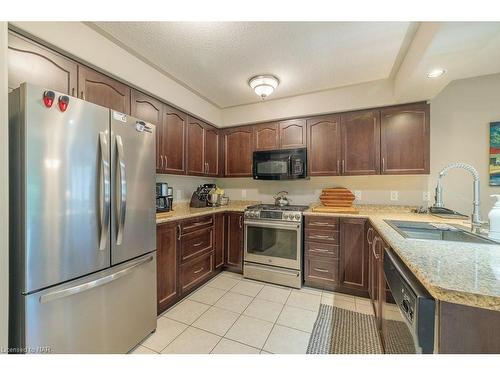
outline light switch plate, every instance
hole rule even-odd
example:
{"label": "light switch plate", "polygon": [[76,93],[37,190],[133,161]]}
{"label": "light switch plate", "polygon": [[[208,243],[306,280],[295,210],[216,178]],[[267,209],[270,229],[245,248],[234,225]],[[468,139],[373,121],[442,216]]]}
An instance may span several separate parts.
{"label": "light switch plate", "polygon": [[422,199],[425,203],[426,202],[430,201],[430,195],[428,191],[424,191],[422,195]]}
{"label": "light switch plate", "polygon": [[398,191],[391,191],[390,193],[390,197],[391,201],[398,201],[399,197],[398,195]]}
{"label": "light switch plate", "polygon": [[361,201],[362,199],[362,191],[358,190],[355,190],[354,192],[355,198],[357,201]]}

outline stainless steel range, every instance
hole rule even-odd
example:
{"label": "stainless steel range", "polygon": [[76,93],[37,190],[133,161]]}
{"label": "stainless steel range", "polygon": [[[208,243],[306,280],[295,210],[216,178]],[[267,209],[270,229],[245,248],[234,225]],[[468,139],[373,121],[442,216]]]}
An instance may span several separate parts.
{"label": "stainless steel range", "polygon": [[251,206],[246,209],[244,224],[245,228],[244,245],[244,277],[297,288],[301,288],[302,280],[302,256],[303,212],[309,206],[290,205],[286,206],[264,205]]}

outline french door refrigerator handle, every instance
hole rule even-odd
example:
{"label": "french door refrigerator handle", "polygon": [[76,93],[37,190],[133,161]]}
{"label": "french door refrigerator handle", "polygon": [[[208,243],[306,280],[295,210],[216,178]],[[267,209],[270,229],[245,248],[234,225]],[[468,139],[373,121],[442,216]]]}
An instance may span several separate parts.
{"label": "french door refrigerator handle", "polygon": [[118,225],[116,243],[118,245],[122,244],[126,213],[127,193],[126,168],[124,151],[123,142],[121,136],[117,134],[116,138],[117,154],[117,162],[118,166],[117,171],[117,175],[119,188],[117,190],[117,219]]}
{"label": "french door refrigerator handle", "polygon": [[107,284],[132,272],[137,267],[149,262],[153,260],[153,255],[146,258],[136,262],[128,267],[110,275],[94,280],[58,291],[50,292],[39,297],[40,303],[44,303],[52,301],[58,299],[83,292],[90,289]]}
{"label": "french door refrigerator handle", "polygon": [[100,148],[99,185],[100,185],[99,192],[99,213],[100,227],[99,250],[104,250],[106,247],[108,239],[110,212],[110,174],[109,151],[109,147],[106,132],[100,132],[99,135]]}

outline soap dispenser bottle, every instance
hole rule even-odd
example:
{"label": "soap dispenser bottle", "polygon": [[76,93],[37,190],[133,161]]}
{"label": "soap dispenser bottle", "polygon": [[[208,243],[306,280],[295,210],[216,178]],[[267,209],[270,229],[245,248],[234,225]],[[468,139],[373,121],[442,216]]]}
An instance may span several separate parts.
{"label": "soap dispenser bottle", "polygon": [[495,198],[496,198],[496,201],[489,213],[488,215],[489,221],[489,237],[496,240],[500,240],[500,195],[490,195],[490,197]]}

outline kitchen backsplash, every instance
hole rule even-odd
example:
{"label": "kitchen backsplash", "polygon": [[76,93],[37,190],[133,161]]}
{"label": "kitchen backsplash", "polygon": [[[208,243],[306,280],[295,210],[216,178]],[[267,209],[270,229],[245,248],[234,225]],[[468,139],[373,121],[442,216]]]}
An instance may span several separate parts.
{"label": "kitchen backsplash", "polygon": [[188,176],[169,175],[157,174],[156,179],[157,182],[165,182],[172,186],[174,191],[174,202],[186,201],[191,199],[192,194],[196,189],[199,185],[207,183],[213,183],[216,181],[212,178],[208,178]]}
{"label": "kitchen backsplash", "polygon": [[[283,181],[259,181],[248,178],[230,178],[216,179],[216,183],[225,190],[226,194],[233,200],[258,200],[264,202],[273,202],[273,195],[282,190],[288,191],[291,204],[309,204],[317,201],[322,189],[328,187],[345,187],[354,192],[361,191],[361,199],[357,199],[354,203],[365,204],[419,205],[428,205],[424,200],[424,195],[428,190],[428,176],[376,176],[367,176],[313,177],[307,180]],[[397,193],[397,200],[391,200],[391,191],[393,198]],[[433,197],[430,197],[432,203]]]}

